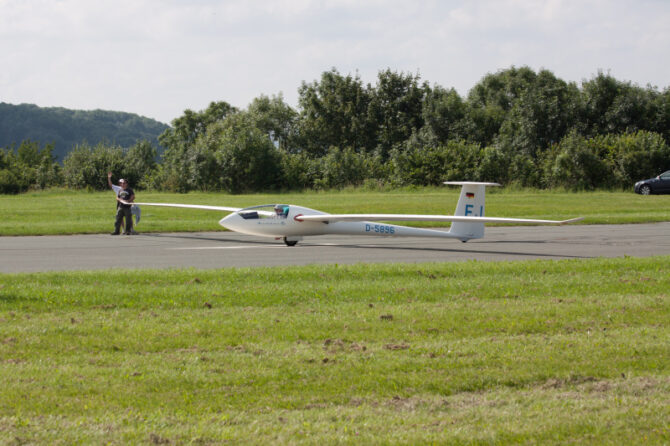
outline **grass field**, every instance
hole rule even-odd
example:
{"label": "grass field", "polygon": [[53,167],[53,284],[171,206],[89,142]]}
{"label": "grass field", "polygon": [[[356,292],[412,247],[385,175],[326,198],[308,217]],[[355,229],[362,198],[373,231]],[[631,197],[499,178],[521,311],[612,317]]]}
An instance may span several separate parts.
{"label": "grass field", "polygon": [[[439,188],[422,188],[414,190],[371,191],[351,189],[342,191],[271,194],[231,195],[217,193],[172,194],[148,192],[137,192],[137,201],[154,202],[168,202],[243,207],[260,204],[277,203],[297,204],[333,213],[404,213],[453,214],[460,189],[445,187]],[[579,216],[585,217],[585,224],[608,223],[641,223],[670,220],[670,195],[644,197],[628,192],[603,192],[575,193],[529,190],[498,190],[490,187],[487,198],[487,214],[492,216],[563,219]],[[60,190],[0,196],[0,211],[4,217],[0,220],[0,235],[35,235],[109,232],[113,227],[115,204],[112,191],[92,193]],[[217,222],[225,213],[170,208],[143,207],[143,218],[137,230],[145,232],[186,231],[204,231],[223,230]],[[415,226],[428,226],[440,223],[412,223]]]}
{"label": "grass field", "polygon": [[323,266],[214,270],[123,271],[0,275],[0,444],[224,444],[433,444],[668,444],[670,440],[670,257],[498,263],[471,262],[442,264]]}

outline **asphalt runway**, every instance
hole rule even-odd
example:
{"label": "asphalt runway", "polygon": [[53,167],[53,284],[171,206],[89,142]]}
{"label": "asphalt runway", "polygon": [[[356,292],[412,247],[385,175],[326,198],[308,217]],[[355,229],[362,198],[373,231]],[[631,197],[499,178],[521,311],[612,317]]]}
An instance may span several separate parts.
{"label": "asphalt runway", "polygon": [[448,239],[420,238],[392,238],[368,236],[324,236],[307,238],[294,247],[286,247],[282,241],[227,232],[191,233],[160,233],[131,236],[90,235],[54,236],[0,237],[0,272],[29,272],[71,270],[89,270],[119,268],[214,268],[337,263],[432,262],[475,260],[484,261],[504,261],[515,260],[670,255],[670,222],[664,223],[625,225],[587,225],[500,227],[487,228],[485,238],[464,243]]}

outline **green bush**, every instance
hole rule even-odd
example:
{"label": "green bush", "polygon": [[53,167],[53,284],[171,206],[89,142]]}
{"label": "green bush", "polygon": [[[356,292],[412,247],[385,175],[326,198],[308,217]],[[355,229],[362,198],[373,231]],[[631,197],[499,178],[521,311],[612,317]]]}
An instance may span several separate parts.
{"label": "green bush", "polygon": [[509,156],[504,153],[498,146],[489,146],[482,149],[476,178],[481,181],[496,182],[503,184],[507,183],[509,179],[509,173],[510,161]]}
{"label": "green bush", "polygon": [[9,169],[2,169],[0,172],[0,193],[5,194],[15,194],[20,192],[21,190],[18,177]]}
{"label": "green bush", "polygon": [[609,156],[614,166],[615,172],[622,187],[630,187],[638,180],[655,176],[670,168],[670,147],[660,134],[641,130],[641,131],[614,136]]}
{"label": "green bush", "polygon": [[312,158],[303,152],[294,153],[281,152],[281,169],[283,174],[282,185],[285,189],[293,190],[308,189],[313,187],[320,178],[320,170],[321,164],[319,159]]}
{"label": "green bush", "polygon": [[62,179],[60,167],[52,154],[54,145],[47,145],[41,150],[37,142],[27,140],[22,142],[16,152],[12,146],[6,150],[0,149],[0,168],[4,171],[0,193],[17,193],[32,189],[42,189],[47,187],[58,186],[62,184]]}
{"label": "green bush", "polygon": [[575,132],[571,132],[558,144],[552,147],[547,153],[544,162],[544,182],[547,187],[561,187],[576,190],[592,190],[599,187],[610,187],[616,185],[616,179],[613,173],[612,167],[602,155],[604,151],[602,142],[594,139],[588,139]]}
{"label": "green bush", "polygon": [[77,189],[89,188],[95,190],[103,190],[108,188],[107,179],[107,172],[113,172],[115,178],[126,178],[133,188],[140,186],[153,186],[155,179],[153,171],[156,167],[156,150],[147,140],[138,143],[126,151],[119,146],[111,146],[100,143],[94,147],[84,144],[77,146],[68,154],[63,163],[63,180],[66,186]]}
{"label": "green bush", "polygon": [[448,141],[445,145],[422,147],[416,144],[404,150],[395,149],[391,155],[391,161],[393,168],[393,182],[402,185],[436,185],[446,180],[472,180],[477,179],[483,151],[479,145],[462,141]]}
{"label": "green bush", "polygon": [[96,190],[103,190],[108,188],[107,181],[107,172],[113,172],[117,178],[124,176],[123,148],[116,146],[107,146],[103,144],[99,144],[94,148],[86,144],[76,146],[68,155],[63,162],[63,173],[66,186],[77,189],[86,188],[90,188]]}
{"label": "green bush", "polygon": [[348,147],[343,149],[336,147],[331,147],[326,155],[319,160],[320,168],[320,176],[315,182],[315,187],[322,189],[341,188],[348,186],[362,184],[369,176],[371,168],[370,162],[365,154],[355,152],[352,148]]}

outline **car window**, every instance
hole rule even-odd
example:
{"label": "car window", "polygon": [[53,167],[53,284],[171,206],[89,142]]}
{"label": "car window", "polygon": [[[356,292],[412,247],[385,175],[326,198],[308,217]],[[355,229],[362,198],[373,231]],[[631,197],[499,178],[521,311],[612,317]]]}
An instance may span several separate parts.
{"label": "car window", "polygon": [[660,175],[660,178],[663,179],[670,179],[670,171],[667,171]]}

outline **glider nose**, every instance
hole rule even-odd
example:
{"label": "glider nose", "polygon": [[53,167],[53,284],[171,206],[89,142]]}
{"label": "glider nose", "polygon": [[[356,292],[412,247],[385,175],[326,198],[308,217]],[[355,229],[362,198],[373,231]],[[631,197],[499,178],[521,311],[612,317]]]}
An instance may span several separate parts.
{"label": "glider nose", "polygon": [[242,219],[241,218],[237,213],[234,212],[219,220],[219,224],[223,227],[230,230],[236,230],[237,223],[240,223],[237,221]]}

